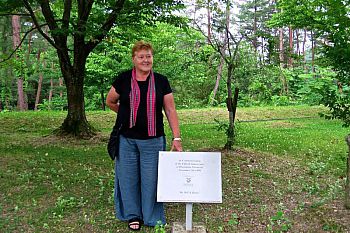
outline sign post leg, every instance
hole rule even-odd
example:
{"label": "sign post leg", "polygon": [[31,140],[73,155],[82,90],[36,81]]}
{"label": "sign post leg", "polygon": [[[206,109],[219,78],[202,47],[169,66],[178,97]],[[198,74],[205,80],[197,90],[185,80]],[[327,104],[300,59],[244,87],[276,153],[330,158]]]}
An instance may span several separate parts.
{"label": "sign post leg", "polygon": [[186,231],[192,231],[192,209],[193,203],[186,203]]}

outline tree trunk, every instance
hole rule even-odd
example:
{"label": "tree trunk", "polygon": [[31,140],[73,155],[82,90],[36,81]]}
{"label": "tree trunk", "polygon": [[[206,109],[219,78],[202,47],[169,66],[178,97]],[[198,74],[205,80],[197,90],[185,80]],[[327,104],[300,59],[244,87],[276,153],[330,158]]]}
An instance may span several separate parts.
{"label": "tree trunk", "polygon": [[[13,106],[14,100],[14,98],[15,94],[13,92],[15,91],[10,87],[12,87],[15,80],[12,79],[8,81],[5,81],[6,91],[4,103],[5,105],[5,109],[10,110],[14,109],[14,104]],[[9,77],[13,77],[13,74],[11,70],[9,69],[8,68],[5,72],[5,76],[6,75]]]}
{"label": "tree trunk", "polygon": [[279,31],[279,53],[280,67],[283,68],[284,66],[284,53],[283,38],[283,28],[280,28]]}
{"label": "tree trunk", "polygon": [[[284,68],[284,46],[283,39],[284,35],[283,32],[283,28],[280,28],[279,31],[279,51],[280,67],[281,69]],[[280,74],[280,78],[282,85],[281,93],[282,95],[286,93],[287,93],[288,88],[287,87],[287,83],[285,78],[282,73],[281,71]]]}
{"label": "tree trunk", "polygon": [[38,106],[40,102],[40,99],[42,87],[43,77],[43,75],[40,71],[39,76],[38,84],[36,97],[34,110],[36,110],[34,111],[38,110]]}
{"label": "tree trunk", "polygon": [[[18,77],[17,84],[17,92],[18,96],[17,103],[18,108],[20,111],[24,111],[28,109],[28,107],[25,100],[25,95],[23,85],[23,81],[24,83],[23,77]],[[15,49],[19,46],[20,42],[20,16],[16,15],[13,15],[12,17],[12,21],[13,39],[13,48]]]}
{"label": "tree trunk", "polygon": [[20,16],[16,15],[13,15],[12,18],[12,26],[13,44],[13,48],[16,49],[18,45],[19,47],[20,41]]}
{"label": "tree trunk", "polygon": [[72,67],[69,62],[69,57],[64,54],[58,53],[62,74],[66,85],[68,106],[68,112],[66,117],[60,128],[56,130],[56,134],[61,135],[72,135],[79,138],[84,138],[88,139],[95,135],[95,129],[88,123],[85,112],[85,107],[83,87],[85,76],[85,66],[88,53],[82,48],[78,46],[83,44],[76,43],[77,47],[75,49],[75,63]]}
{"label": "tree trunk", "polygon": [[101,102],[102,106],[101,104],[102,108],[102,110],[105,111],[106,109],[105,101],[104,92],[102,87],[104,86],[104,82],[103,78],[101,78],[100,91],[102,104]]}
{"label": "tree trunk", "polygon": [[7,95],[5,98],[5,103],[6,109],[11,109],[12,107],[11,103],[10,105],[9,97]]}
{"label": "tree trunk", "polygon": [[239,88],[235,87],[235,91],[234,96],[232,107],[233,113],[233,125],[235,122],[236,112],[238,101],[239,92]]}
{"label": "tree trunk", "polygon": [[31,47],[32,43],[31,43],[33,35],[33,34],[31,31],[28,36],[28,50],[26,59],[28,64],[29,64],[30,59]]}
{"label": "tree trunk", "polygon": [[348,150],[347,167],[347,176],[345,190],[345,207],[346,209],[350,209],[350,134],[346,137],[345,141],[346,140],[348,146]]}
{"label": "tree trunk", "polygon": [[104,94],[103,90],[101,90],[101,94],[102,106],[102,110],[105,111],[106,111],[106,107],[105,102]]}
{"label": "tree trunk", "polygon": [[308,30],[304,29],[304,35],[303,42],[303,46],[302,50],[304,63],[304,70],[306,70],[306,53],[305,48],[307,36],[307,31]]}
{"label": "tree trunk", "polygon": [[17,89],[18,97],[17,104],[18,110],[23,111],[27,110],[27,108],[25,102],[23,83],[24,82],[22,78],[18,78],[17,81]]}
{"label": "tree trunk", "polygon": [[211,37],[211,17],[210,4],[210,0],[208,0],[207,3],[207,14],[208,28],[207,26],[208,34],[208,44],[210,43]]}
{"label": "tree trunk", "polygon": [[66,118],[63,123],[58,132],[59,135],[73,135],[77,137],[84,138],[91,138],[94,134],[94,130],[89,124],[86,117],[85,112],[84,100],[83,87],[82,83],[74,83],[74,78],[71,78],[72,82],[66,82],[67,90],[68,108],[68,112]]}
{"label": "tree trunk", "polygon": [[54,87],[53,83],[53,79],[51,77],[50,82],[50,89],[48,98],[49,106],[51,106],[52,102],[53,91]]}
{"label": "tree trunk", "polygon": [[289,53],[288,66],[290,69],[293,65],[293,60],[292,55],[294,51],[293,44],[293,32],[292,27],[289,27]]}
{"label": "tree trunk", "polygon": [[255,50],[256,52],[258,47],[257,40],[257,6],[255,1],[254,10],[254,15],[253,30],[253,39],[252,43]]}
{"label": "tree trunk", "polygon": [[312,72],[315,73],[315,63],[314,65],[315,61],[315,43],[314,34],[312,30],[311,33],[311,37],[312,53]]}
{"label": "tree trunk", "polygon": [[[224,62],[224,55],[226,50],[226,46],[229,46],[228,41],[228,33],[225,33],[224,35],[224,39],[222,48],[220,50],[221,55],[220,62],[218,69],[216,82],[215,86],[213,90],[213,95],[211,103],[213,106],[215,99],[216,95],[218,90],[220,81],[222,76],[222,71]],[[230,24],[230,8],[229,3],[228,1],[226,8],[226,20],[225,24],[226,26],[226,30],[229,30]]]}
{"label": "tree trunk", "polygon": [[[63,81],[61,77],[59,79],[59,84],[60,88],[62,88],[63,84]],[[59,93],[61,99],[63,97],[63,93],[62,89],[60,89],[60,95]]]}
{"label": "tree trunk", "polygon": [[219,86],[222,75],[223,66],[224,62],[224,60],[221,56],[220,61],[220,63],[218,67],[216,82],[213,90],[213,96],[211,101],[211,105],[214,105],[215,99]]}
{"label": "tree trunk", "polygon": [[233,68],[234,70],[233,64],[228,64],[228,74],[227,83],[228,97],[226,102],[228,111],[229,113],[229,124],[226,134],[227,132],[227,141],[224,148],[231,151],[234,144],[234,116],[235,116],[233,108],[233,104],[235,100],[233,100],[232,91],[232,86]]}
{"label": "tree trunk", "polygon": [[296,32],[296,53],[299,57],[300,55],[300,47],[299,34],[299,30],[294,31]]}
{"label": "tree trunk", "polygon": [[[236,43],[236,47],[234,55],[234,59],[230,58],[227,63],[227,85],[228,97],[226,103],[227,103],[227,107],[229,114],[229,125],[226,133],[227,135],[227,141],[224,148],[231,151],[234,143],[234,137],[235,133],[234,128],[234,120],[235,114],[233,108],[233,102],[236,100],[233,100],[232,95],[232,82],[234,74],[235,65],[233,61],[235,60],[237,54],[239,43]],[[230,19],[230,1],[227,1],[226,6],[226,41],[225,46],[227,45],[228,48],[230,48],[229,37],[228,33],[229,31],[230,25],[229,27]],[[221,55],[224,59],[225,55],[226,54],[222,53]]]}
{"label": "tree trunk", "polygon": [[[43,77],[43,73],[41,72],[39,72],[39,77],[37,91],[36,97],[34,110],[36,111],[38,109],[38,105],[40,101],[41,92],[42,88]],[[40,63],[40,55],[41,51],[39,49],[37,58],[38,64],[39,65]],[[45,62],[44,60],[43,62]]]}

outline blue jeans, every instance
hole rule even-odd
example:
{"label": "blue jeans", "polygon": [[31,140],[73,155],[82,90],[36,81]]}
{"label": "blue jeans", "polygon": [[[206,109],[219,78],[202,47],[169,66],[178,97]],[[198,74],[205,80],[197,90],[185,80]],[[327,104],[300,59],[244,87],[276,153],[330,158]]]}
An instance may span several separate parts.
{"label": "blue jeans", "polygon": [[114,196],[116,212],[116,215],[119,220],[127,221],[133,218],[139,218],[143,220],[145,225],[155,226],[159,220],[164,225],[165,223],[165,216],[163,203],[156,202],[156,200],[158,169],[158,163],[159,151],[165,150],[165,137],[160,137],[146,140],[132,139],[120,135],[119,156],[115,163],[115,185]]}

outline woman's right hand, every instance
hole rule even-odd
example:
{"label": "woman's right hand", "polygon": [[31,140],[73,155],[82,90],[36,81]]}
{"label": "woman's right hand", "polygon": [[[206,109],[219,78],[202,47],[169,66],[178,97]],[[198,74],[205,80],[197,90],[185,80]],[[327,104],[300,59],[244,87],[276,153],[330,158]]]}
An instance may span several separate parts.
{"label": "woman's right hand", "polygon": [[120,95],[116,92],[115,88],[112,86],[107,96],[106,101],[107,106],[113,111],[117,113],[119,109],[119,99]]}

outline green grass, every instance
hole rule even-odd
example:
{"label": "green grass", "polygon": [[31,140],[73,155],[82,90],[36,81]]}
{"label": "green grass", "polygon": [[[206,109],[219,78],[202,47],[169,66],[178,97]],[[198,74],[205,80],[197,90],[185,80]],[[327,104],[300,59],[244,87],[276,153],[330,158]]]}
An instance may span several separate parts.
{"label": "green grass", "polygon": [[[345,169],[346,148],[344,138],[350,130],[342,127],[340,121],[328,121],[318,117],[317,112],[325,110],[321,107],[295,106],[291,107],[259,107],[238,109],[237,116],[238,120],[235,150],[231,152],[222,151],[223,193],[224,204],[194,204],[194,221],[205,222],[209,232],[267,232],[270,228],[276,231],[285,227],[290,228],[292,232],[308,231],[321,232],[346,232],[350,230],[346,220],[348,215],[341,203]],[[114,219],[113,192],[114,167],[106,152],[106,143],[116,115],[111,112],[87,112],[88,121],[101,132],[95,138],[81,141],[70,138],[58,138],[51,135],[52,131],[60,126],[67,113],[61,112],[14,112],[0,113],[0,226],[1,232],[128,232],[126,224]],[[179,110],[184,150],[190,151],[221,150],[226,141],[224,131],[217,131],[218,125],[214,120],[227,121],[227,110],[220,108]],[[167,204],[167,218],[169,223],[185,219],[184,204]],[[143,228],[143,232],[154,232],[153,228]],[[166,127],[168,142],[171,137],[170,130]],[[258,121],[253,120],[268,120],[286,118],[288,120]],[[334,207],[339,210],[335,216]]]}
{"label": "green grass", "polygon": [[324,164],[323,171],[330,171],[338,175],[344,174],[347,155],[347,147],[345,141],[345,137],[350,129],[342,128],[340,121],[326,121],[323,119],[296,119],[294,120],[279,121],[248,123],[240,123],[237,127],[238,134],[237,139],[237,145],[243,147],[261,151],[268,152],[280,155],[292,156],[308,164],[320,163]]}

